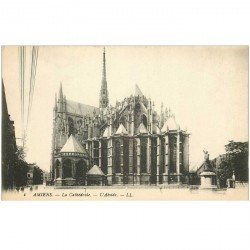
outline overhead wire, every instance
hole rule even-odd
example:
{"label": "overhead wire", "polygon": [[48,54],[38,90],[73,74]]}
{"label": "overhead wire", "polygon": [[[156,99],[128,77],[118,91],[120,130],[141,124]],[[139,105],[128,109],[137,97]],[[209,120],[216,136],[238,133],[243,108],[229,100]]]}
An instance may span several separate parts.
{"label": "overhead wire", "polygon": [[26,50],[25,46],[21,46],[18,48],[19,62],[19,85],[21,108],[21,132],[22,136],[23,147],[25,147],[25,142],[27,133],[28,125],[29,124],[32,107],[33,99],[35,84],[36,70],[37,66],[38,52],[38,47],[34,46],[32,47],[31,56],[31,64],[30,77],[29,94],[27,108],[27,116],[26,125],[25,122],[25,113],[26,115],[25,108],[25,79],[26,57]]}
{"label": "overhead wire", "polygon": [[30,120],[31,110],[32,110],[33,98],[35,85],[36,71],[37,66],[38,52],[38,47],[33,46],[32,51],[31,69],[30,82],[29,98],[28,109],[27,122],[26,126],[26,130],[27,130],[28,124]]}
{"label": "overhead wire", "polygon": [[22,80],[23,86],[22,90],[23,92],[23,103],[22,108],[23,108],[22,112],[23,122],[23,145],[25,145],[26,134],[25,133],[25,111],[24,113],[25,105],[25,97],[24,99],[25,95],[25,77],[26,61],[26,49],[24,45],[23,48],[23,82]]}
{"label": "overhead wire", "polygon": [[27,131],[29,120],[31,105],[30,106],[31,101],[32,83],[33,85],[32,81],[33,83],[34,66],[34,47],[32,47],[31,58],[31,64],[30,79],[29,95],[28,108],[28,112],[26,126],[26,131]]}
{"label": "overhead wire", "polygon": [[30,78],[30,82],[29,95],[28,110],[26,126],[26,132],[27,134],[28,124],[29,124],[32,107],[33,102],[33,98],[35,86],[36,72],[37,65],[38,51],[38,47],[34,46],[32,48],[31,57],[31,61]]}

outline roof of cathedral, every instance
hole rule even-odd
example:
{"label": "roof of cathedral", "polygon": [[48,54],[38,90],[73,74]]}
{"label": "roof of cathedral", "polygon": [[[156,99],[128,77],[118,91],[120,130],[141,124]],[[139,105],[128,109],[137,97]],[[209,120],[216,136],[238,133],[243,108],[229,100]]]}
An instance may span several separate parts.
{"label": "roof of cathedral", "polygon": [[137,133],[142,134],[147,134],[148,132],[148,131],[144,124],[142,123],[141,123],[138,128],[137,131]]}
{"label": "roof of cathedral", "polygon": [[115,134],[115,135],[126,134],[127,136],[128,133],[126,129],[125,128],[122,123],[121,123]]}
{"label": "roof of cathedral", "polygon": [[161,132],[167,132],[169,130],[178,130],[179,128],[179,126],[176,122],[174,117],[172,116],[168,118],[164,124],[161,130]]}
{"label": "roof of cathedral", "polygon": [[135,96],[143,96],[143,94],[141,90],[140,89],[136,83],[135,88]]}
{"label": "roof of cathedral", "polygon": [[104,175],[104,174],[100,167],[96,165],[94,165],[87,173],[87,175],[100,175],[98,176]]}
{"label": "roof of cathedral", "polygon": [[93,116],[93,113],[95,110],[96,114],[99,114],[99,108],[92,106],[88,105],[73,101],[69,100],[67,100],[67,111],[74,114],[75,113],[79,115],[88,115]]}
{"label": "roof of cathedral", "polygon": [[63,147],[60,152],[63,153],[75,153],[86,154],[86,151],[85,150],[75,137],[71,134],[70,136]]}

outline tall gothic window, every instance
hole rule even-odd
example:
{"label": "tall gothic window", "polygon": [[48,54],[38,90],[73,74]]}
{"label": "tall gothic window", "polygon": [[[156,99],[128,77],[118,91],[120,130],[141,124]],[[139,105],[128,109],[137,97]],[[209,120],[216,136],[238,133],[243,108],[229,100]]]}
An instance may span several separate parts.
{"label": "tall gothic window", "polygon": [[151,173],[154,175],[158,174],[157,173],[157,138],[153,138],[151,144]]}
{"label": "tall gothic window", "polygon": [[107,141],[103,140],[101,146],[102,146],[101,153],[101,168],[102,170],[106,175],[107,171],[107,167],[108,163],[107,156],[108,153],[107,150],[108,152],[107,147]]}
{"label": "tall gothic window", "polygon": [[183,159],[184,155],[184,139],[183,135],[180,135],[180,142],[183,142],[179,144],[179,152],[181,152],[181,154],[179,154],[179,155],[180,171],[183,172],[184,170],[184,166],[183,162],[184,163]]}
{"label": "tall gothic window", "polygon": [[129,167],[132,167],[133,165],[133,150],[134,152],[133,143],[133,139],[130,139],[129,142]]}
{"label": "tall gothic window", "polygon": [[145,138],[141,139],[141,173],[147,173],[147,140],[148,139]]}
{"label": "tall gothic window", "polygon": [[99,162],[99,143],[98,141],[94,141],[93,150],[93,156],[94,164],[97,165],[102,164],[100,163]]}
{"label": "tall gothic window", "polygon": [[74,136],[75,133],[74,122],[72,118],[70,116],[68,119],[69,133],[69,137],[72,133]]}
{"label": "tall gothic window", "polygon": [[115,142],[115,152],[114,156],[115,170],[116,173],[120,173],[121,171],[121,144],[119,139],[118,138]]}
{"label": "tall gothic window", "polygon": [[138,102],[135,107],[135,110],[134,119],[135,117],[134,121],[135,127],[138,128],[141,122],[140,120],[140,116],[141,110],[140,105]]}
{"label": "tall gothic window", "polygon": [[120,119],[120,124],[121,122],[126,129],[127,129],[126,122],[126,117],[124,116],[123,115]]}
{"label": "tall gothic window", "polygon": [[124,137],[123,144],[123,173],[127,174],[128,172],[129,174],[129,139],[125,138]]}
{"label": "tall gothic window", "polygon": [[176,145],[177,139],[175,135],[173,137],[172,135],[169,139],[170,157],[169,155],[170,159],[170,168],[169,168],[171,173],[175,173],[176,171],[176,162],[177,152],[176,148],[177,144]]}
{"label": "tall gothic window", "polygon": [[142,122],[147,129],[147,117],[144,115],[142,115]]}
{"label": "tall gothic window", "polygon": [[133,148],[133,172],[136,173],[137,173],[137,142],[135,138]]}
{"label": "tall gothic window", "polygon": [[164,173],[165,169],[165,140],[166,139],[162,138],[161,143],[161,152],[160,150],[161,158],[161,167],[160,169],[161,173]]}
{"label": "tall gothic window", "polygon": [[60,169],[60,161],[58,160],[56,160],[56,164],[55,173],[55,178],[59,178],[60,176],[59,177],[60,172],[59,167]]}
{"label": "tall gothic window", "polygon": [[71,160],[68,159],[64,161],[63,164],[63,178],[68,178],[72,177],[72,165]]}

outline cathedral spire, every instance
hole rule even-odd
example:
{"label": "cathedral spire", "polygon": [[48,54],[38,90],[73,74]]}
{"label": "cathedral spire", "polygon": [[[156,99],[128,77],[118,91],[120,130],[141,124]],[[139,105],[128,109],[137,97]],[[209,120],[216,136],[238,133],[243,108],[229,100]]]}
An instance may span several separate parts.
{"label": "cathedral spire", "polygon": [[58,101],[59,105],[58,103],[59,112],[62,112],[63,110],[63,104],[64,100],[63,96],[62,83],[60,82],[59,96]]}
{"label": "cathedral spire", "polygon": [[57,109],[57,94],[55,92],[55,103],[54,108]]}
{"label": "cathedral spire", "polygon": [[103,53],[103,68],[102,77],[102,81],[107,83],[106,80],[106,57],[105,52],[105,48],[104,46]]}
{"label": "cathedral spire", "polygon": [[62,100],[63,98],[62,84],[62,82],[60,82],[59,96],[59,100]]}
{"label": "cathedral spire", "polygon": [[100,95],[99,106],[101,108],[105,108],[107,107],[109,103],[108,94],[107,84],[106,73],[106,56],[105,49],[104,47],[103,54],[103,62],[102,79]]}

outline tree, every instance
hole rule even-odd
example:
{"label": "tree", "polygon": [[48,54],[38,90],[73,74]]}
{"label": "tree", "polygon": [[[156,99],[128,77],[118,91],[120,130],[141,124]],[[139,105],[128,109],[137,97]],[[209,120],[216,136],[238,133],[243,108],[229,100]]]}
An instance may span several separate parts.
{"label": "tree", "polygon": [[230,164],[235,173],[235,177],[237,181],[248,181],[248,142],[240,142],[228,141],[230,142],[226,145],[225,146],[226,153],[228,156],[228,161]]}
{"label": "tree", "polygon": [[227,178],[228,179],[230,179],[232,177],[233,173],[233,169],[232,165],[229,161],[225,160],[222,160],[217,168],[217,177],[219,181],[219,183],[218,183],[220,187],[226,187]]}
{"label": "tree", "polygon": [[16,154],[18,159],[24,161],[25,161],[25,157],[26,155],[23,147],[21,146],[17,146],[17,149]]}
{"label": "tree", "polygon": [[234,172],[236,181],[248,181],[248,142],[241,142],[229,141],[229,142],[225,147],[226,154],[220,156],[216,158],[212,161],[212,164],[216,170],[217,178],[217,184],[221,187],[226,187],[227,178],[228,179],[232,178]]}
{"label": "tree", "polygon": [[17,187],[26,186],[27,184],[27,173],[29,168],[27,162],[22,160],[18,159],[15,165],[14,174],[15,183]]}
{"label": "tree", "polygon": [[23,147],[19,146],[18,145],[15,154],[13,158],[14,164],[14,178],[15,186],[19,187],[28,185],[27,184],[27,173],[29,169],[28,163],[25,160],[25,153]]}
{"label": "tree", "polygon": [[14,161],[15,161],[14,166],[14,177],[15,185],[18,187],[27,185],[27,173],[29,168],[28,164],[25,160],[25,153],[23,147],[19,146],[17,146],[17,149]]}
{"label": "tree", "polygon": [[43,171],[35,164],[34,163],[33,176],[33,183],[34,185],[38,185],[43,183]]}

